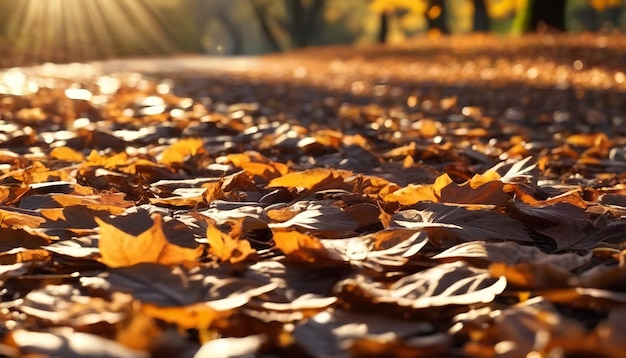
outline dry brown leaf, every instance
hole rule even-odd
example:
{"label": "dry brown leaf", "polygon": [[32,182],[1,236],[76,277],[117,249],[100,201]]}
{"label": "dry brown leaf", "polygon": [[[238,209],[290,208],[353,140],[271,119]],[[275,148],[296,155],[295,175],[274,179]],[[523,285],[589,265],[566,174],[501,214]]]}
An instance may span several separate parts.
{"label": "dry brown leaf", "polygon": [[163,231],[161,215],[155,214],[151,217],[154,223],[152,227],[136,236],[125,232],[118,228],[113,224],[108,223],[99,218],[94,218],[100,228],[100,237],[98,245],[102,256],[102,262],[111,267],[117,267],[130,266],[139,263],[157,263],[165,265],[170,265],[183,263],[196,260],[202,254],[202,248],[198,247],[194,249],[179,246],[169,243]]}
{"label": "dry brown leaf", "polygon": [[378,281],[365,274],[357,273],[339,282],[335,287],[339,296],[351,301],[361,299],[377,303],[387,303],[396,305],[400,307],[409,307],[413,309],[425,309],[453,305],[462,305],[492,302],[495,297],[503,292],[507,284],[505,277],[492,277],[487,270],[475,268],[462,261],[441,264],[419,272],[400,277],[392,282],[384,281]]}
{"label": "dry brown leaf", "polygon": [[488,181],[483,181],[485,178],[480,178],[475,181],[471,180],[463,184],[450,183],[441,189],[440,201],[446,203],[475,204],[489,204],[499,206],[504,206],[511,198],[502,190],[505,184],[498,180]]}
{"label": "dry brown leaf", "polygon": [[190,193],[185,193],[185,195],[177,195],[169,197],[163,198],[149,198],[151,204],[158,205],[168,206],[173,207],[184,207],[193,208],[197,207],[199,203],[205,203],[203,196],[206,192],[206,190],[201,191],[199,190],[195,190]]}
{"label": "dry brown leaf", "polygon": [[520,222],[500,213],[491,207],[480,207],[476,208],[436,203],[418,203],[414,209],[400,211],[392,216],[392,222],[397,225],[409,228],[424,228],[428,233],[432,243],[438,245],[445,246],[457,244],[461,242],[491,239],[500,240],[510,240],[524,242],[533,242],[526,229]]}
{"label": "dry brown leaf", "polygon": [[205,190],[202,195],[202,199],[205,203],[209,204],[215,200],[222,199],[226,196],[223,189],[224,183],[224,177],[219,177],[221,178],[217,181],[202,184],[202,186]]}
{"label": "dry brown leaf", "polygon": [[495,263],[489,266],[489,271],[493,277],[506,277],[508,283],[514,288],[520,290],[531,290],[554,289],[565,288],[569,287],[569,280],[572,276],[571,273],[548,263],[542,263],[525,262],[517,264],[509,265],[503,263]]}

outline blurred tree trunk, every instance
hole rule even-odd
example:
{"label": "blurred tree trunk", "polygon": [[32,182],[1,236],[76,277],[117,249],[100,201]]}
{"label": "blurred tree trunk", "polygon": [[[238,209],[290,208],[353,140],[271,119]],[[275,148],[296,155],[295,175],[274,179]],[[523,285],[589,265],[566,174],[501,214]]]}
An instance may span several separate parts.
{"label": "blurred tree trunk", "polygon": [[437,31],[443,34],[449,34],[450,32],[447,25],[447,13],[445,0],[429,0],[428,5],[426,11],[426,18],[428,26],[429,31]]}
{"label": "blurred tree trunk", "polygon": [[230,17],[226,10],[224,8],[220,8],[219,12],[218,10],[219,19],[227,30],[229,34],[232,41],[232,54],[238,55],[243,52],[243,40],[239,29]]}
{"label": "blurred tree trunk", "polygon": [[297,48],[306,46],[310,44],[311,37],[316,31],[319,24],[319,19],[323,8],[325,4],[325,0],[313,0],[309,2],[302,0],[285,0],[285,5],[288,11],[288,15],[290,18],[290,23],[293,46]]}
{"label": "blurred tree trunk", "polygon": [[268,42],[271,51],[281,51],[282,49],[279,43],[271,29],[270,20],[266,3],[262,3],[256,0],[250,0],[251,5],[254,11],[256,17],[260,25],[261,29],[265,37]]}
{"label": "blurred tree trunk", "polygon": [[552,0],[550,1],[528,0],[525,7],[518,10],[512,29],[513,33],[519,34],[527,32],[542,31],[565,31],[565,14],[566,0]]}
{"label": "blurred tree trunk", "polygon": [[565,14],[566,0],[553,0],[549,1],[529,0],[530,6],[530,31],[543,31],[548,30],[565,31]]}
{"label": "blurred tree trunk", "polygon": [[378,36],[377,38],[379,43],[384,44],[388,41],[387,40],[389,29],[389,19],[390,15],[388,11],[384,11],[380,13],[379,28]]}
{"label": "blurred tree trunk", "polygon": [[[323,21],[322,16],[326,0],[285,0],[281,3],[276,1],[250,0],[252,6],[256,17],[267,40],[272,50],[280,51],[282,48],[278,39],[278,33],[285,33],[289,36],[291,47],[295,48],[304,47],[310,45],[312,36],[316,33],[320,23]],[[270,11],[272,6],[278,6],[283,6],[287,16],[283,18],[278,17]]]}
{"label": "blurred tree trunk", "polygon": [[473,22],[473,31],[478,32],[485,32],[489,31],[490,27],[489,22],[485,0],[473,0],[474,9]]}

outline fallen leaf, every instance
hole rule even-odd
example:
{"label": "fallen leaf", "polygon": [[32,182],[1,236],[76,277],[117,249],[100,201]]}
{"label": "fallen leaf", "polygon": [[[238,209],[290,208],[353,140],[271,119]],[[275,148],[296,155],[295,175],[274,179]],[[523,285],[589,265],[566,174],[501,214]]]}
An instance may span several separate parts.
{"label": "fallen leaf", "polygon": [[81,284],[86,287],[103,290],[105,292],[126,292],[144,304],[154,305],[160,307],[185,307],[197,304],[202,304],[213,310],[221,312],[228,311],[243,306],[253,297],[264,294],[276,289],[276,284],[266,280],[254,280],[238,277],[237,273],[227,267],[214,268],[204,267],[196,267],[189,269],[178,267],[170,267],[153,263],[140,263],[135,265],[110,269],[96,277],[81,277]]}
{"label": "fallen leaf", "polygon": [[64,146],[62,147],[56,147],[50,152],[50,156],[55,159],[78,163],[82,162],[85,158],[83,154],[69,147]]}
{"label": "fallen leaf", "polygon": [[423,227],[428,231],[431,242],[448,247],[463,241],[471,241],[488,239],[507,240],[526,242],[532,242],[526,228],[519,222],[494,210],[487,210],[483,209],[471,210],[458,206],[435,203],[419,203],[412,209],[404,213],[400,212],[392,216],[392,220],[402,227]]}
{"label": "fallen leaf", "polygon": [[290,173],[271,180],[267,186],[268,187],[286,187],[303,188],[311,192],[329,189],[337,189],[348,188],[344,181],[352,174],[348,171],[317,168],[298,172]]}
{"label": "fallen leaf", "polygon": [[68,358],[78,358],[82,357],[105,358],[109,357],[128,358],[147,358],[149,355],[144,352],[132,350],[110,340],[96,335],[76,331],[65,327],[52,329],[41,332],[29,331],[23,329],[15,330],[10,333],[10,339],[19,350],[21,352],[28,355],[57,356],[62,356]]}
{"label": "fallen leaf", "polygon": [[256,254],[256,250],[251,247],[250,242],[241,237],[241,225],[243,225],[243,220],[239,220],[234,224],[235,228],[232,229],[230,234],[225,233],[220,230],[215,223],[209,223],[206,231],[206,235],[209,245],[209,253],[215,256],[222,262],[239,263],[252,257]]}
{"label": "fallen leaf", "polygon": [[322,243],[315,237],[307,234],[292,230],[272,229],[273,236],[273,240],[277,248],[285,254],[289,259],[316,264],[327,262],[342,262],[343,260],[340,256],[326,249]]}
{"label": "fallen leaf", "polygon": [[163,307],[148,303],[143,303],[140,308],[143,313],[151,317],[170,323],[174,324],[183,329],[199,329],[197,330],[207,329],[216,320],[226,318],[230,312],[227,311],[219,312],[213,309],[209,306],[203,303],[198,303],[185,306]]}
{"label": "fallen leaf", "polygon": [[267,227],[274,228],[280,228],[285,229],[295,226],[316,231],[321,235],[319,232],[326,232],[332,235],[333,231],[340,234],[336,236],[341,236],[341,232],[349,231],[353,231],[359,228],[359,223],[350,215],[340,208],[328,205],[321,205],[317,203],[307,203],[301,207],[302,210],[286,221],[278,223],[269,223]]}
{"label": "fallen leaf", "polygon": [[202,252],[201,246],[193,249],[170,244],[165,236],[162,227],[162,219],[159,214],[155,214],[151,217],[154,223],[152,227],[136,236],[125,232],[115,226],[114,224],[108,223],[99,218],[94,218],[100,229],[99,249],[102,256],[102,262],[111,267],[131,266],[140,263],[151,262],[166,265],[177,264],[196,260]]}
{"label": "fallen leaf", "polygon": [[426,201],[437,202],[439,198],[436,195],[433,185],[421,185],[409,184],[408,186],[401,188],[383,196],[382,199],[388,202],[396,202],[401,205],[408,206],[415,204],[422,201]]}
{"label": "fallen leaf", "polygon": [[360,313],[343,310],[329,310],[317,314],[303,324],[296,327],[293,335],[310,355],[328,357],[341,355],[354,344],[358,338],[370,338],[382,342],[389,342],[425,334],[431,332],[433,328],[430,323],[423,321],[416,322],[378,314],[376,312]]}
{"label": "fallen leaf", "polygon": [[30,228],[34,228],[39,226],[47,220],[39,216],[35,215],[34,216],[35,212],[29,213],[25,210],[21,212],[17,210],[8,210],[6,209],[0,209],[0,226],[7,228],[12,228],[17,229],[26,227]]}
{"label": "fallen leaf", "polygon": [[175,142],[169,146],[163,151],[162,156],[160,160],[161,163],[167,165],[178,164],[182,163],[190,157],[199,153],[203,150],[203,140],[199,138],[187,138],[183,139],[180,139]]}
{"label": "fallen leaf", "polygon": [[408,275],[389,283],[377,281],[362,274],[356,274],[341,281],[336,285],[335,290],[339,296],[349,300],[354,296],[359,296],[374,303],[391,303],[399,306],[420,309],[453,305],[462,305],[491,302],[495,297],[503,292],[507,284],[505,276],[493,278],[487,270],[470,267],[465,263],[461,261],[452,263],[441,264],[423,271]]}
{"label": "fallen leaf", "polygon": [[503,206],[509,202],[510,198],[503,190],[505,184],[499,180],[500,176],[496,173],[492,171],[493,175],[486,174],[484,175],[476,175],[466,182],[460,185],[451,181],[444,187],[440,189],[439,202],[446,203],[475,204],[489,204],[499,206]]}
{"label": "fallen leaf", "polygon": [[490,265],[489,272],[495,277],[506,277],[511,289],[524,290],[560,289],[569,287],[569,281],[572,276],[570,272],[566,271],[548,263],[540,263],[526,262],[510,265],[501,262]]}

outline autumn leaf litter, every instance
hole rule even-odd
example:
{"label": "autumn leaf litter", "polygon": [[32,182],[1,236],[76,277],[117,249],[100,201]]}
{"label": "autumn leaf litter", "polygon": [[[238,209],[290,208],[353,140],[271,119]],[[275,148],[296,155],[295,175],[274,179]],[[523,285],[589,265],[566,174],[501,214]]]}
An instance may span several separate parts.
{"label": "autumn leaf litter", "polygon": [[[501,40],[486,36],[460,37],[445,45],[441,40],[420,40],[397,48],[319,49],[262,57],[246,69],[204,70],[195,67],[175,72],[86,72],[81,76],[41,76],[31,70],[11,69],[0,74],[0,274],[2,351],[8,356],[121,357],[197,357],[261,355],[272,356],[451,356],[466,357],[571,356],[624,356],[623,332],[626,274],[623,251],[626,223],[625,91],[620,79],[624,39],[565,35]],[[575,59],[587,64],[582,71],[570,65]],[[596,50],[608,55],[600,62]]]}

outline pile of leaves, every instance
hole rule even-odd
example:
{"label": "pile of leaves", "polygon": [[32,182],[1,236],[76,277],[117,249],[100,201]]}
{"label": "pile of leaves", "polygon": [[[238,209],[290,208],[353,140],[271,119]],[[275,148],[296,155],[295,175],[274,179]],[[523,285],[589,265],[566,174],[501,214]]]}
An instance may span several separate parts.
{"label": "pile of leaves", "polygon": [[[610,66],[590,69],[615,80],[615,85],[571,84],[586,77],[576,65],[550,86],[533,84],[534,72],[545,74],[554,62],[520,60],[517,70],[528,75],[527,81],[480,79],[460,84],[449,79],[422,81],[419,72],[433,66],[391,51],[383,58],[366,60],[354,49],[355,58],[336,57],[333,51],[313,61],[300,54],[266,58],[255,71],[174,74],[104,73],[75,79],[33,76],[19,70],[4,71],[0,85],[0,349],[2,356],[123,357],[357,356],[417,357],[626,356],[626,269],[623,250],[626,239],[626,146],[620,74]],[[448,49],[436,43],[428,54],[428,61],[443,55],[450,67],[463,71],[493,69],[484,56],[450,59]],[[569,46],[560,54],[572,61],[594,54],[595,47]],[[396,60],[378,73],[372,69],[391,59]],[[503,43],[490,46],[496,58]],[[511,64],[518,52],[508,50]],[[540,66],[530,72],[524,65]]]}

